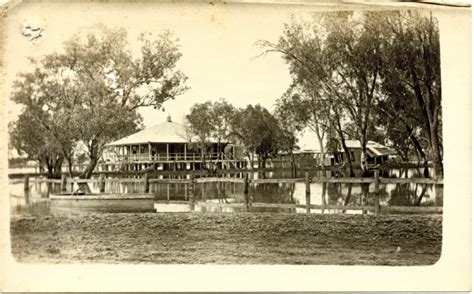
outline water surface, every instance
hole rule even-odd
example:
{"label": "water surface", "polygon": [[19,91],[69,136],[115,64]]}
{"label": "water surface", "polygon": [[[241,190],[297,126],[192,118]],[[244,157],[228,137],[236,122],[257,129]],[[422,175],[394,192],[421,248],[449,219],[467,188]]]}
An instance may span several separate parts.
{"label": "water surface", "polygon": [[[88,213],[168,212],[265,212],[306,213],[306,209],[302,207],[265,207],[266,204],[287,204],[306,205],[305,183],[277,183],[251,184],[249,188],[249,197],[245,199],[243,183],[196,183],[192,194],[189,185],[182,183],[165,184],[161,183],[150,183],[150,193],[154,199],[112,200],[52,200],[48,198],[49,193],[60,193],[60,184],[39,183],[31,179],[29,192],[25,192],[23,182],[18,180],[11,180],[9,187],[12,214]],[[310,187],[311,193],[310,204],[319,205],[374,206],[375,189],[374,184],[367,185],[353,184],[331,184],[311,183]],[[381,184],[379,188],[380,206],[442,206],[443,199],[442,186],[435,189],[433,184]],[[106,193],[129,194],[144,193],[144,184],[137,182],[122,183],[114,182],[106,182]],[[254,173],[250,176],[255,179],[262,178],[289,178],[289,174],[279,173]],[[341,210],[327,209],[311,209],[311,213],[341,213]],[[88,184],[93,193],[100,193],[98,184]],[[360,210],[348,210],[344,213],[366,213]],[[398,176],[399,172],[394,170],[387,176]],[[408,176],[418,176],[416,171],[410,170]],[[69,193],[79,187],[70,187],[66,188]],[[297,177],[304,177],[300,173]],[[231,175],[239,177],[243,175]]]}

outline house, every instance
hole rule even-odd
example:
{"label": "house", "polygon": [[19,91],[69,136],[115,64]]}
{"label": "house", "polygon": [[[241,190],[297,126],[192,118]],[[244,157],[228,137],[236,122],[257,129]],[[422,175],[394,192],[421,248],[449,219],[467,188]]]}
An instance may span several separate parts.
{"label": "house", "polygon": [[[373,141],[368,141],[366,146],[368,154],[367,163],[370,165],[382,164],[388,161],[392,157],[397,155],[395,150]],[[357,165],[361,164],[362,149],[360,141],[356,140],[346,140],[345,142],[349,152],[351,159],[352,164]],[[342,147],[334,154],[334,158],[331,159],[333,164],[339,164],[345,162],[345,157],[346,155]]]}
{"label": "house", "polygon": [[[293,155],[297,168],[310,168],[322,165],[321,164],[321,158],[323,157],[323,165],[328,166],[330,165],[331,154],[325,153],[323,156],[320,150],[314,149],[304,149],[302,150],[294,150]],[[279,153],[276,157],[269,160],[271,167],[276,168],[290,168],[291,159],[291,155],[287,152],[279,152]]]}
{"label": "house", "polygon": [[[107,149],[104,155],[105,164],[103,164],[105,170],[130,170],[134,171],[147,169],[148,170],[197,170],[202,169],[203,161],[201,149],[196,148],[194,136],[189,134],[184,125],[172,121],[169,115],[166,121],[123,138],[108,144]],[[244,167],[245,162],[238,147],[227,143],[221,143],[219,149],[219,143],[214,141],[208,144],[208,148],[205,153],[207,162],[213,162],[218,168],[240,168]]]}

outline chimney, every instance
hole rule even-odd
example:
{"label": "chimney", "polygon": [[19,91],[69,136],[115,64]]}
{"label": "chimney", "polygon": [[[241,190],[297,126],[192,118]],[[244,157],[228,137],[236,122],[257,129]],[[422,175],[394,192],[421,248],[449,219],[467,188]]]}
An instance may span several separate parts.
{"label": "chimney", "polygon": [[168,113],[167,120],[167,122],[172,122],[171,117]]}

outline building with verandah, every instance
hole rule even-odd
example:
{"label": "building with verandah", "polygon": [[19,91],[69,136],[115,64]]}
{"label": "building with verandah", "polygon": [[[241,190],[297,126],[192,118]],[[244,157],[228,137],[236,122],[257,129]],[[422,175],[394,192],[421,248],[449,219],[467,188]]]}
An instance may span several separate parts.
{"label": "building with verandah", "polygon": [[[367,161],[368,165],[381,165],[387,162],[392,158],[397,156],[397,152],[392,148],[383,145],[373,141],[368,141],[366,145],[368,156]],[[352,164],[359,165],[361,164],[362,152],[362,147],[360,141],[356,140],[346,140],[345,143],[349,153]],[[345,162],[347,156],[341,146],[339,151],[335,153],[335,157],[331,160],[333,164],[339,164]]]}
{"label": "building with verandah", "polygon": [[103,170],[114,171],[118,170],[127,171],[152,170],[165,170],[169,171],[188,170],[199,170],[203,168],[203,161],[211,162],[219,168],[223,169],[236,168],[244,168],[246,164],[240,148],[227,142],[219,143],[215,141],[208,142],[206,151],[204,152],[196,147],[194,136],[187,131],[185,126],[172,121],[169,115],[166,121],[123,138],[108,144],[104,157]]}

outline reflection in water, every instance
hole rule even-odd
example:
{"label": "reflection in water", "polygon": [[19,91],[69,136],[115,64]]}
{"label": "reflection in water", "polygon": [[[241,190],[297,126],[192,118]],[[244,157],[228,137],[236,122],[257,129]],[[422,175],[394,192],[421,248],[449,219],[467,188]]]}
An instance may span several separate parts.
{"label": "reflection in water", "polygon": [[96,199],[92,200],[64,200],[55,199],[50,201],[50,209],[52,214],[91,213],[138,213],[155,212],[153,199],[114,199],[100,200]]}
{"label": "reflection in water", "polygon": [[[294,208],[262,207],[263,204],[291,204],[302,205],[306,203],[304,183],[275,183],[253,184],[249,186],[249,192],[246,199],[243,183],[194,183],[194,191],[190,191],[190,186],[183,183],[166,184],[162,183],[150,183],[150,191],[154,196],[155,200],[98,200],[76,201],[65,200],[61,201],[48,199],[49,193],[60,193],[60,184],[40,184],[33,179],[30,183],[29,193],[25,193],[22,181],[10,181],[11,214],[38,214],[82,212],[145,212],[156,211],[161,212],[168,211],[172,212],[185,211],[208,212],[272,212],[305,213],[305,208]],[[310,205],[338,205],[351,206],[374,205],[375,185],[343,184],[329,183],[325,184],[310,183],[311,192]],[[425,184],[380,184],[379,196],[381,206],[442,206],[443,188]],[[144,193],[144,184],[132,178],[130,182],[120,181],[107,181],[105,189],[107,193],[127,194]],[[355,210],[311,209],[311,213],[369,213]],[[265,178],[288,178],[286,174],[273,172],[265,174]],[[88,184],[92,193],[99,193],[99,183]],[[263,175],[254,173],[249,176],[254,179]],[[66,188],[69,193],[79,187],[70,187]],[[417,176],[416,172],[410,171],[408,176]]]}

